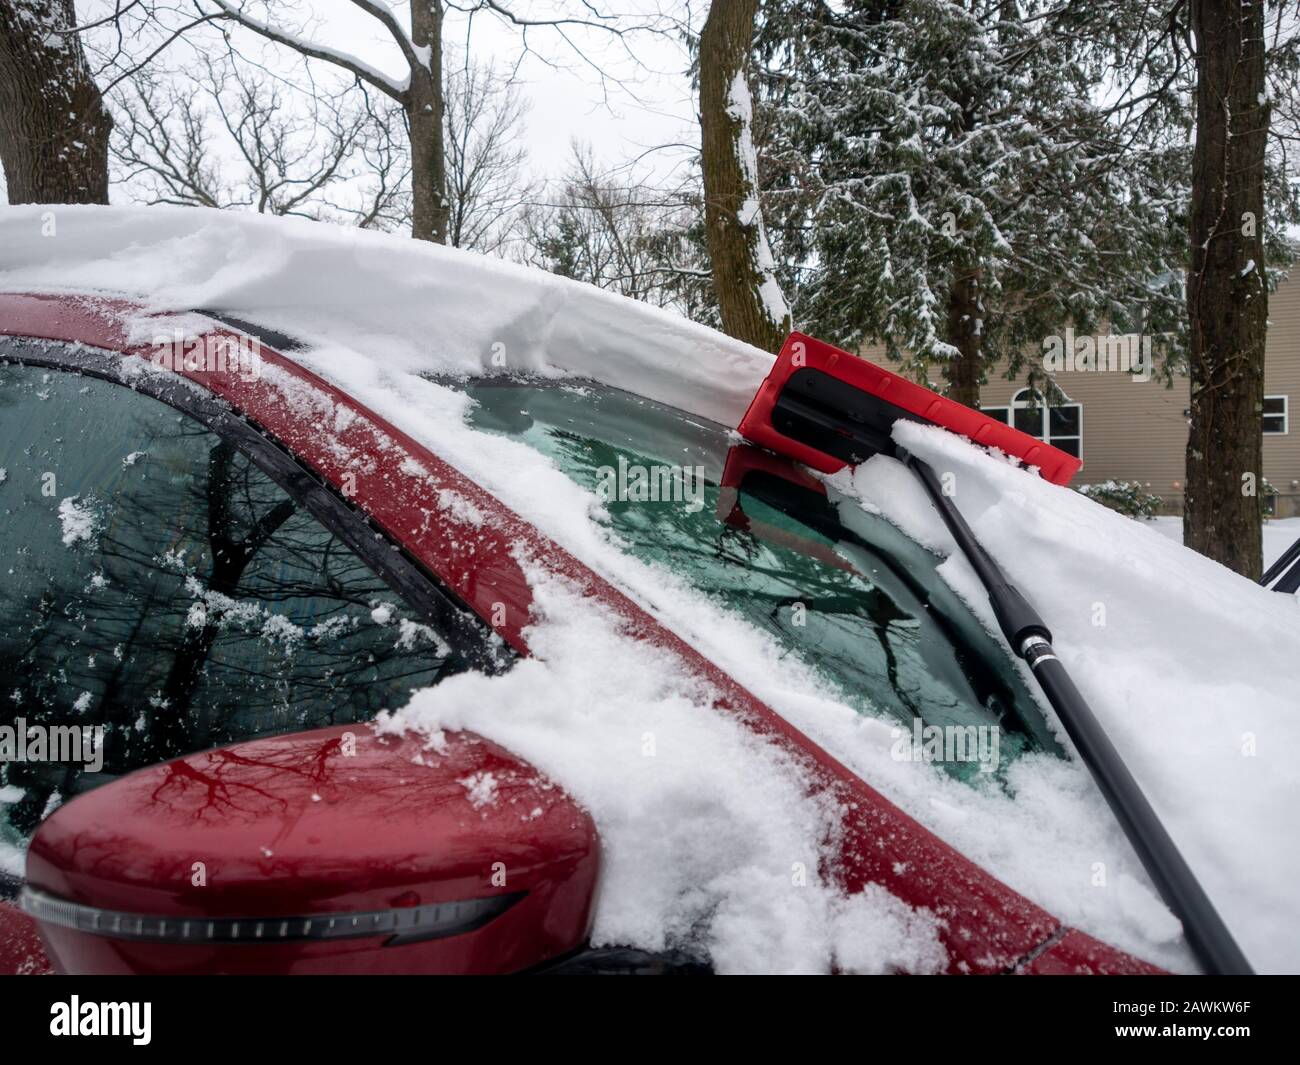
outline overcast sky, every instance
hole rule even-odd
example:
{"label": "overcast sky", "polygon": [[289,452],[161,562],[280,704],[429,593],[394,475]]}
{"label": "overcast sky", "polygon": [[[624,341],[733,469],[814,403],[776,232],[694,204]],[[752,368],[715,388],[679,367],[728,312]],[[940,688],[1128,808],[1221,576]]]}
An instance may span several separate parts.
{"label": "overcast sky", "polygon": [[[471,17],[449,9],[444,26],[444,61],[449,68],[470,59],[506,70],[516,69],[532,109],[526,133],[532,170],[539,176],[556,177],[565,167],[573,139],[591,143],[599,160],[613,165],[663,144],[698,144],[694,96],[688,73],[689,53],[681,31],[689,23],[697,31],[707,10],[706,0],[614,0],[617,6],[605,6],[604,0],[590,0],[598,10],[620,13],[622,26],[657,18],[673,32],[665,34],[637,33],[620,38],[580,26],[565,27],[567,42],[555,28],[539,26],[523,31],[484,11]],[[404,69],[400,53],[380,23],[347,0],[244,0],[251,13],[356,56],[396,78]],[[241,52],[291,74],[301,62],[288,51],[237,27],[232,30]],[[581,0],[505,0],[518,15],[535,20],[562,15],[589,18]],[[647,156],[646,163],[661,175],[682,162],[689,149],[680,148]],[[163,64],[171,66],[185,62],[185,45],[175,45],[164,54]],[[97,9],[109,10],[110,0],[80,0],[83,21]],[[408,3],[389,3],[404,25],[409,25]],[[328,64],[312,61],[318,76],[330,77]]]}

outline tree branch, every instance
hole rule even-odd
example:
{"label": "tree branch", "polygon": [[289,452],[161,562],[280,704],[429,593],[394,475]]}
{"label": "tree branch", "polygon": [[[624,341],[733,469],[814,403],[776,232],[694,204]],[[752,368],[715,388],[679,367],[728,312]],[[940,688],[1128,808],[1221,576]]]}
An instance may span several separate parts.
{"label": "tree branch", "polygon": [[212,16],[229,19],[271,41],[288,47],[308,57],[328,62],[349,72],[399,102],[405,102],[410,75],[400,83],[353,56],[330,47],[305,40],[292,33],[270,25],[245,13],[227,0],[214,0],[224,14]]}

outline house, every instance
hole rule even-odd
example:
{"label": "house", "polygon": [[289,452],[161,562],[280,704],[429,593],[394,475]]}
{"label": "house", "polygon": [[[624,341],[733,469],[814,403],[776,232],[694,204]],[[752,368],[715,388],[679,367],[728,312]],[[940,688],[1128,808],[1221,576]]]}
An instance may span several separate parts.
{"label": "house", "polygon": [[[1133,365],[1141,366],[1142,345],[1140,338],[1096,337],[1091,344],[1067,331],[1063,338],[1045,338],[1043,350],[1028,353],[1036,368],[1043,368],[1045,358],[1065,348],[1092,351],[1092,369],[1061,369],[1051,375],[1065,398],[1058,406],[1046,407],[1025,384],[1028,366],[1022,368],[1016,381],[1006,379],[1007,362],[992,367],[979,395],[982,410],[1083,459],[1084,467],[1070,483],[1074,486],[1110,481],[1137,481],[1163,500],[1162,512],[1182,513],[1190,393],[1188,377],[1178,374],[1170,387],[1156,375],[1132,372]],[[1300,425],[1292,426],[1292,415],[1300,396],[1300,272],[1295,273],[1270,294],[1265,373],[1265,403],[1262,416],[1264,480],[1272,491],[1263,493],[1266,513],[1279,517],[1300,516]],[[882,348],[873,344],[863,351],[868,357],[885,362]]]}

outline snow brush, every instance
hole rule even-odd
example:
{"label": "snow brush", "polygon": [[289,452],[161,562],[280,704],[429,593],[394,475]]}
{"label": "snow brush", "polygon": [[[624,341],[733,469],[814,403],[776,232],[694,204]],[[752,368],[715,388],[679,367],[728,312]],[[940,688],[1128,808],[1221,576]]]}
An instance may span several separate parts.
{"label": "snow brush", "polygon": [[929,464],[893,441],[892,428],[899,419],[940,426],[983,446],[994,447],[1039,470],[1052,484],[1065,485],[1082,465],[1080,460],[990,417],[941,396],[853,354],[797,332],[791,334],[740,423],[738,432],[752,443],[830,474],[880,453],[898,459],[914,473],[985,588],[1000,628],[1012,650],[1028,665],[1160,894],[1182,923],[1189,946],[1204,971],[1213,974],[1251,974],[1250,965],[1092,711],[1055,654],[1050,629],[977,538]]}

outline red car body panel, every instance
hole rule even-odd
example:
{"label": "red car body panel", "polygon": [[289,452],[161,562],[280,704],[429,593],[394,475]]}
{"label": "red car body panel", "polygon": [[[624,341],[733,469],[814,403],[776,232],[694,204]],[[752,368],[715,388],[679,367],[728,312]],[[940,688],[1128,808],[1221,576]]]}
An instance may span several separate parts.
{"label": "red car body panel", "polygon": [[1029,961],[1017,967],[1016,972],[1028,975],[1130,975],[1135,973],[1154,974],[1164,972],[1149,965],[1135,971],[1129,963],[1133,960],[1076,929],[1068,929],[1046,949],[1039,952]]}
{"label": "red car body panel", "polygon": [[[600,850],[593,822],[563,790],[492,742],[466,733],[445,733],[436,749],[427,749],[423,738],[376,735],[363,726],[343,726],[244,742],[145,768],[72,801],[44,822],[30,844],[27,861],[28,885],[73,903],[201,925],[210,918],[237,917],[250,928],[265,923],[267,941],[291,918],[401,910],[505,896],[508,908],[472,931],[389,946],[390,932],[338,941],[178,943],[90,934],[46,922],[40,926],[58,970],[87,974],[166,973],[330,973],[343,963],[349,973],[513,973],[580,948],[591,929]],[[476,799],[462,782],[484,774],[491,777],[490,801]]]}
{"label": "red car body panel", "polygon": [[0,975],[51,975],[54,970],[47,954],[36,923],[26,914],[8,902],[0,901]]}
{"label": "red car body panel", "polygon": [[[298,460],[337,486],[351,473],[356,483],[348,497],[486,620],[512,646],[525,654],[532,595],[518,557],[569,580],[621,620],[627,633],[673,652],[685,670],[708,682],[716,693],[715,706],[790,752],[806,774],[809,791],[834,800],[842,811],[842,830],[827,875],[853,892],[874,881],[911,906],[927,908],[937,916],[954,973],[1004,973],[1022,966],[1062,964],[1090,972],[1152,973],[1161,970],[1072,929],[977,866],[909,816],[612,585],[420,443],[303,367],[263,346],[261,376],[249,382],[234,374],[177,371],[224,398],[292,451]],[[0,333],[83,343],[144,359],[150,348],[129,343],[129,323],[145,313],[131,304],[92,297],[0,295]],[[488,518],[480,525],[470,524],[439,501],[445,490],[459,494]],[[214,322],[213,333],[234,335]],[[277,382],[294,394],[293,404]],[[417,474],[401,473],[404,462]]]}

